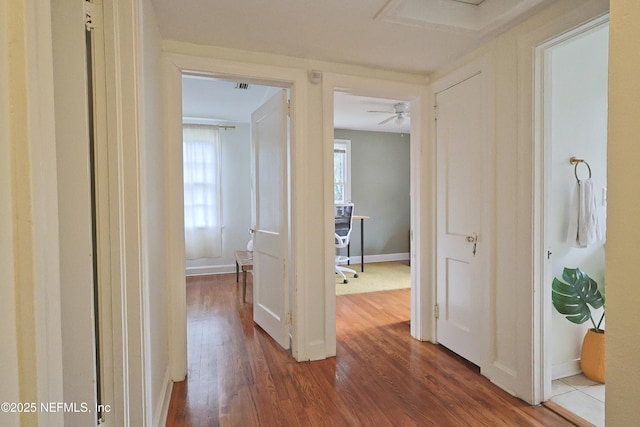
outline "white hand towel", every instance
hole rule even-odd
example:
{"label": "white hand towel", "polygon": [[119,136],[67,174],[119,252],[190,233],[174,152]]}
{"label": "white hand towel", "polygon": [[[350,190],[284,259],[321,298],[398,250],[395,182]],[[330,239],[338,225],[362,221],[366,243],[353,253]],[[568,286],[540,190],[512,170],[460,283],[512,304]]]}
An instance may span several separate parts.
{"label": "white hand towel", "polygon": [[593,183],[590,179],[579,180],[574,197],[574,203],[570,206],[569,235],[570,243],[574,243],[579,247],[584,248],[593,243],[602,239],[602,235],[598,218],[597,203]]}

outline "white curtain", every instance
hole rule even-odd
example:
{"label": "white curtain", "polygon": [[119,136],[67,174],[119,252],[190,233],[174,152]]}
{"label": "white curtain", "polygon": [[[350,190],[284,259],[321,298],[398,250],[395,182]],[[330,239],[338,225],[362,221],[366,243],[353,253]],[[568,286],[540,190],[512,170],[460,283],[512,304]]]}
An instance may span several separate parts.
{"label": "white curtain", "polygon": [[203,258],[212,258],[221,256],[221,220],[220,149],[219,130],[218,126],[183,124],[183,131],[184,204],[185,242],[186,259],[191,260]]}

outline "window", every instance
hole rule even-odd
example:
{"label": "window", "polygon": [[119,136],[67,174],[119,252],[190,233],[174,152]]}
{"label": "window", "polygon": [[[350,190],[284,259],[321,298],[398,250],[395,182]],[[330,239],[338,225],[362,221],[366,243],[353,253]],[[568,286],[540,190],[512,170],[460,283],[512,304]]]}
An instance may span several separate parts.
{"label": "window", "polygon": [[334,142],[334,203],[345,203],[351,200],[351,159],[350,140],[340,140],[336,139]]}
{"label": "window", "polygon": [[220,152],[219,131],[217,126],[192,124],[183,124],[183,158],[185,247],[186,259],[212,258],[221,256],[221,217]]}

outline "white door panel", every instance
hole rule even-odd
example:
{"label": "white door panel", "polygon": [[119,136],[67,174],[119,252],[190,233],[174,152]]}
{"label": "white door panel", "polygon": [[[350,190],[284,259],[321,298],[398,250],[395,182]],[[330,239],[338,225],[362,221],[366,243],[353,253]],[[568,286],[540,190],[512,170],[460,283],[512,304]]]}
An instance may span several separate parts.
{"label": "white door panel", "polygon": [[438,171],[437,176],[438,203],[437,224],[438,251],[437,270],[437,300],[439,315],[437,322],[437,341],[472,362],[480,364],[486,343],[480,325],[487,307],[482,304],[489,289],[483,274],[483,261],[488,248],[483,246],[482,234],[483,190],[483,160],[485,156],[486,139],[482,119],[483,104],[482,99],[482,76],[479,74],[436,94],[438,112],[436,126]]}
{"label": "white door panel", "polygon": [[288,305],[288,277],[286,273],[287,237],[287,169],[286,165],[288,133],[287,128],[287,93],[283,89],[252,114],[252,150],[254,174],[254,204],[255,214],[253,255],[254,259],[253,311],[254,321],[285,349],[289,349],[290,341],[286,317]]}

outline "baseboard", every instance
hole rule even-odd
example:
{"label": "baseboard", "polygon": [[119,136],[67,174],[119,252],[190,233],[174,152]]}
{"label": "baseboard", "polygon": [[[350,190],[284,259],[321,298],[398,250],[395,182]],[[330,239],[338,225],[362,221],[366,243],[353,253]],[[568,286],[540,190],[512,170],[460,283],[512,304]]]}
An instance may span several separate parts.
{"label": "baseboard", "polygon": [[164,427],[166,424],[169,408],[172,391],[173,384],[170,373],[171,371],[170,367],[168,367],[165,374],[163,390],[159,400],[159,404],[156,408],[154,415],[154,422],[151,424],[156,427]]}
{"label": "baseboard", "polygon": [[235,263],[229,265],[209,266],[187,267],[185,270],[186,276],[212,275],[217,274],[222,274],[235,273],[236,269]]}
{"label": "baseboard", "polygon": [[552,367],[552,381],[560,378],[564,378],[575,375],[580,374],[582,371],[580,367],[580,361],[581,360],[578,359],[558,364],[554,364]]}
{"label": "baseboard", "polygon": [[314,341],[310,343],[307,349],[307,359],[311,361],[323,360],[332,356],[327,354],[326,344],[324,340],[319,341]]}
{"label": "baseboard", "polygon": [[[185,272],[186,276],[210,275],[235,273],[236,264],[232,264],[228,265],[208,266],[186,267]],[[369,255],[365,254],[365,263],[387,262],[400,261],[405,261],[410,259],[410,253],[405,253],[382,254],[374,255]],[[351,264],[357,264],[361,262],[361,256],[351,256],[350,259]]]}
{"label": "baseboard", "polygon": [[[364,259],[365,263],[388,262],[399,261],[403,261],[410,260],[410,253],[394,253],[392,254],[385,254],[371,255],[365,254]],[[361,256],[351,256],[350,259],[351,264],[357,264],[361,262]]]}

